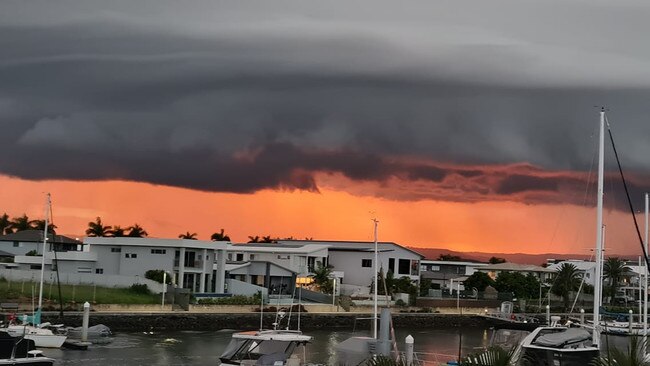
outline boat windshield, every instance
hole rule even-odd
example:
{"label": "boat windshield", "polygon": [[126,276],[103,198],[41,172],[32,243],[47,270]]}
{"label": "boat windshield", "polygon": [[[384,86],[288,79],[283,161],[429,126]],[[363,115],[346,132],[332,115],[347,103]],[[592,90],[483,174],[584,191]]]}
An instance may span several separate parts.
{"label": "boat windshield", "polygon": [[232,361],[253,360],[265,361],[258,364],[265,364],[269,360],[271,365],[276,361],[285,361],[292,354],[298,342],[292,341],[266,340],[247,339],[232,339],[230,343],[226,348],[220,358],[222,362]]}

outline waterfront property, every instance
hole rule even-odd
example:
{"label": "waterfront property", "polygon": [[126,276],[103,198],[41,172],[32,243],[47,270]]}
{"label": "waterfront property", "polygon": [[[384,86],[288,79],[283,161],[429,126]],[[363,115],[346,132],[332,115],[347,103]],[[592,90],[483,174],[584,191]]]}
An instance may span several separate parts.
{"label": "waterfront property", "polygon": [[287,244],[281,243],[251,243],[228,245],[227,263],[238,263],[260,261],[266,261],[289,270],[300,276],[307,276],[313,273],[314,268],[318,262],[325,264],[327,263],[328,251],[329,245],[315,244],[308,242],[304,243]]}
{"label": "waterfront property", "polygon": [[422,260],[420,267],[421,278],[431,280],[431,288],[435,290],[447,289],[451,289],[454,283],[460,283],[469,276],[476,272],[478,267],[483,267],[488,265],[484,263],[461,261]]}
{"label": "waterfront property", "polygon": [[[8,253],[12,256],[26,255],[27,253],[34,252],[38,254],[42,254],[43,240],[43,230],[25,230],[0,236],[0,251]],[[62,235],[55,235],[49,232],[48,237],[48,251],[54,247],[59,251],[73,251],[82,250],[83,243],[77,239],[70,238]]]}
{"label": "waterfront property", "polygon": [[[279,240],[278,244],[285,247],[310,244],[323,246],[327,246],[327,259],[326,264],[330,265],[337,280],[338,293],[345,295],[352,294],[368,294],[374,277],[373,265],[374,257],[374,242],[346,241],[293,240]],[[410,249],[393,242],[378,242],[378,268],[383,269],[384,273],[392,272],[395,278],[406,277],[417,283],[420,279],[420,261],[425,257]]]}

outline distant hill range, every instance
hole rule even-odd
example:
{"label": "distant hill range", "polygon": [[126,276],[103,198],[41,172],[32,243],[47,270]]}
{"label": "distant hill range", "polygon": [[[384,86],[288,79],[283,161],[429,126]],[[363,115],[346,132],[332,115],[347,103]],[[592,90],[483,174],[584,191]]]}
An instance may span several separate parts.
{"label": "distant hill range", "polygon": [[[494,253],[472,252],[460,252],[446,249],[434,248],[423,248],[411,247],[409,248],[423,255],[429,260],[437,260],[442,255],[448,255],[457,256],[467,261],[486,262],[492,257],[504,258],[508,262],[523,264],[541,265],[547,262],[547,259],[589,259],[589,255],[579,254],[560,254],[552,253],[536,254],[514,253]],[[635,256],[629,256],[619,255],[624,258],[629,257],[631,258]]]}

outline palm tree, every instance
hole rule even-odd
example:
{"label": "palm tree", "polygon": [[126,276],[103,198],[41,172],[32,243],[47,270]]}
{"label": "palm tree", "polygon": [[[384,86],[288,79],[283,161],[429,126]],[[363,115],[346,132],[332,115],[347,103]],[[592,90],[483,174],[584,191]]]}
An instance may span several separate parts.
{"label": "palm tree", "polygon": [[314,269],[312,277],[315,285],[317,285],[321,292],[326,293],[332,293],[333,287],[332,279],[330,278],[332,270],[332,266],[328,265],[329,266],[324,266],[321,261],[318,261],[315,269]]}
{"label": "palm tree", "polygon": [[[45,227],[45,220],[34,220],[30,222],[30,224],[32,229],[39,230],[43,231]],[[48,227],[48,233],[56,234],[55,230],[57,226],[49,222]]]}
{"label": "palm tree", "polygon": [[138,237],[140,238],[148,236],[148,233],[140,226],[137,223],[132,226],[128,227],[127,230],[129,230],[128,237]]}
{"label": "palm tree", "polygon": [[490,346],[485,351],[465,356],[459,364],[463,366],[477,365],[486,366],[510,366],[515,352],[515,348],[508,349],[497,346]]}
{"label": "palm tree", "polygon": [[606,354],[595,360],[591,365],[598,366],[650,366],[650,361],[646,360],[646,355],[645,353],[647,342],[638,336],[632,336],[626,351],[624,351],[616,347],[613,347],[607,350]]}
{"label": "palm tree", "polygon": [[249,240],[248,243],[259,243],[260,241],[260,237],[258,236],[248,236]]}
{"label": "palm tree", "polygon": [[276,241],[275,239],[274,239],[270,236],[263,236],[261,240],[259,241],[262,243],[272,243]]}
{"label": "palm tree", "polygon": [[223,227],[218,233],[213,233],[211,236],[211,240],[214,241],[229,241],[231,240],[229,236],[225,234]]}
{"label": "palm tree", "polygon": [[190,233],[189,231],[184,234],[180,234],[178,237],[182,239],[195,240],[197,240],[196,235],[197,237],[197,233]]}
{"label": "palm tree", "polygon": [[582,279],[575,265],[568,263],[564,263],[557,271],[555,280],[551,289],[552,293],[563,298],[565,310],[569,308],[569,298],[570,292],[577,290],[579,287]]}
{"label": "palm tree", "polygon": [[116,225],[112,227],[112,229],[107,233],[108,235],[106,236],[117,237],[125,237],[126,235],[125,230],[127,230],[127,229],[120,227],[122,226]]}
{"label": "palm tree", "polygon": [[610,291],[611,299],[615,298],[618,286],[624,275],[630,272],[630,268],[626,266],[624,261],[617,257],[609,257],[605,262],[603,266],[603,276],[609,279],[610,283]]}
{"label": "palm tree", "polygon": [[29,219],[25,213],[23,216],[13,218],[11,223],[10,226],[12,230],[14,233],[16,232],[28,230],[32,229],[31,223],[33,222],[29,220]]}
{"label": "palm tree", "polygon": [[11,220],[10,222],[9,217],[5,212],[0,218],[0,235],[3,235],[12,233],[11,226]]}
{"label": "palm tree", "polygon": [[88,229],[85,231],[87,236],[92,237],[102,237],[111,236],[112,232],[111,230],[111,226],[104,226],[102,222],[100,217],[97,217],[95,222],[88,222]]}

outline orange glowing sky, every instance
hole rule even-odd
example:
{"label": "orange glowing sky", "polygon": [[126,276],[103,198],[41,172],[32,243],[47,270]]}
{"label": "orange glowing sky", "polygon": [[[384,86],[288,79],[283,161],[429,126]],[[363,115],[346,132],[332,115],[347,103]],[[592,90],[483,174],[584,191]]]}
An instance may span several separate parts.
{"label": "orange glowing sky", "polygon": [[[472,203],[445,202],[432,200],[398,201],[355,195],[321,185],[319,193],[300,191],[278,191],[266,190],[251,194],[210,193],[172,187],[121,181],[89,182],[57,181],[31,181],[0,175],[0,209],[13,217],[25,213],[32,219],[43,218],[44,192],[52,193],[54,221],[60,233],[82,236],[88,222],[100,215],[105,224],[127,226],[137,223],[144,227],[152,237],[174,238],[187,231],[198,233],[199,239],[208,240],[211,234],[223,227],[235,242],[245,242],[249,235],[322,239],[327,240],[372,240],[372,212],[380,220],[379,239],[416,247],[444,248],[453,250],[504,253],[588,253],[594,239],[594,209],[569,205],[532,205],[505,201]],[[629,216],[611,210],[604,215],[608,226],[608,247],[617,252],[636,253],[636,245]]]}

